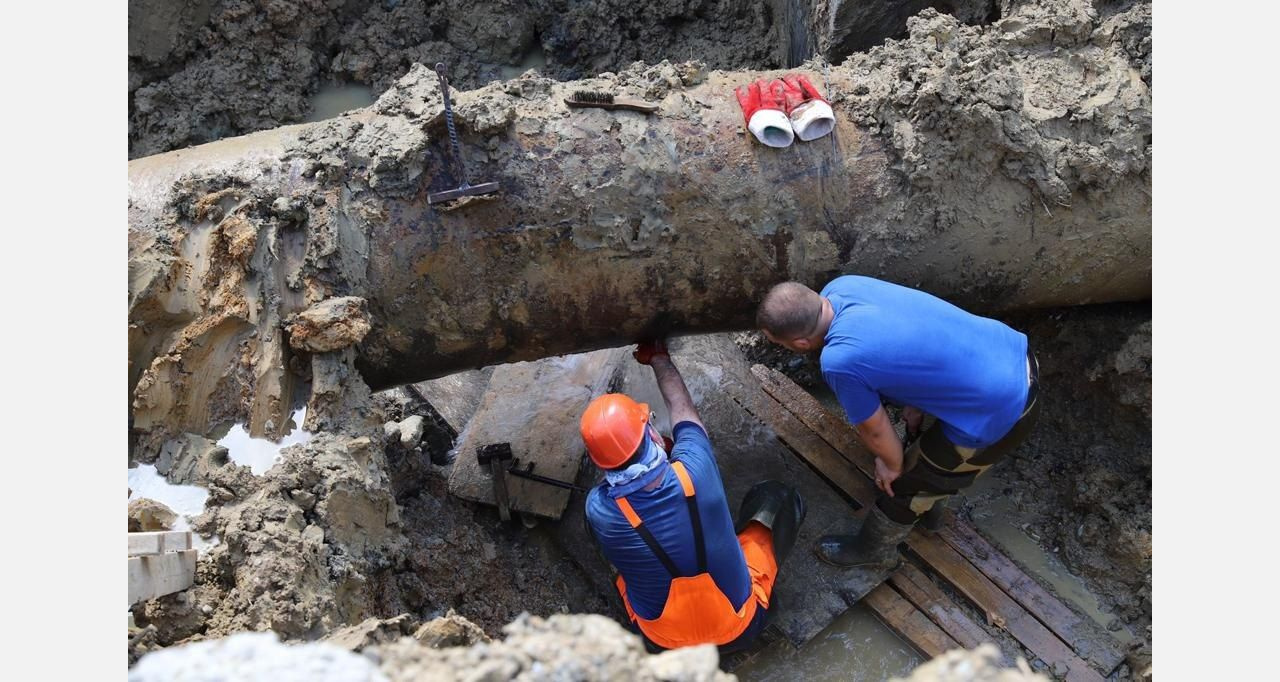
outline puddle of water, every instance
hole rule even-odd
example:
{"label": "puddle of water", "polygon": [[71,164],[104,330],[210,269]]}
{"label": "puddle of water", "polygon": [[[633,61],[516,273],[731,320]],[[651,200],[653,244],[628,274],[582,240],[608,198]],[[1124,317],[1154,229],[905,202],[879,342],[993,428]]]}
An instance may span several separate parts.
{"label": "puddle of water", "polygon": [[[141,464],[136,467],[128,469],[129,500],[147,498],[163,504],[178,515],[172,529],[176,531],[191,530],[190,519],[202,513],[209,493],[207,489],[199,486],[172,484],[157,472],[154,465]],[[205,538],[193,532],[193,547],[203,550],[217,544],[217,538]]]}
{"label": "puddle of water", "polygon": [[915,650],[889,630],[864,605],[853,606],[831,623],[828,627],[799,649],[792,649],[783,641],[734,670],[739,679],[750,682],[780,682],[801,679],[808,681],[880,681],[895,677],[904,677],[924,661]]}
{"label": "puddle of water", "polygon": [[306,407],[302,407],[294,412],[291,416],[292,427],[289,433],[277,443],[267,439],[251,437],[242,424],[236,424],[229,429],[226,435],[217,441],[218,445],[227,448],[231,460],[237,464],[250,467],[253,474],[260,476],[265,473],[278,461],[280,452],[284,447],[309,441],[314,435],[310,432],[303,430],[300,426],[305,420]]}
{"label": "puddle of water", "polygon": [[365,107],[374,103],[375,99],[369,86],[353,83],[323,85],[312,99],[312,110],[304,122],[315,122],[335,117],[344,112]]}
{"label": "puddle of water", "polygon": [[[989,495],[983,503],[974,505],[971,515],[973,525],[1028,573],[1048,584],[1061,599],[1075,606],[1085,615],[1104,628],[1116,617],[1105,612],[1100,603],[1081,578],[1074,576],[1054,553],[1046,551],[1020,527],[1030,519],[1007,498]],[[1006,484],[998,478],[998,473],[994,471],[979,478],[970,489],[971,494],[1003,488]],[[1112,633],[1123,645],[1128,645],[1135,637],[1126,627],[1122,629]]]}
{"label": "puddle of water", "polygon": [[515,66],[501,66],[499,69],[500,75],[503,80],[510,80],[518,77],[530,69],[536,69],[540,72],[545,69],[547,62],[546,56],[540,45],[535,44],[533,48],[523,56],[521,63]]}

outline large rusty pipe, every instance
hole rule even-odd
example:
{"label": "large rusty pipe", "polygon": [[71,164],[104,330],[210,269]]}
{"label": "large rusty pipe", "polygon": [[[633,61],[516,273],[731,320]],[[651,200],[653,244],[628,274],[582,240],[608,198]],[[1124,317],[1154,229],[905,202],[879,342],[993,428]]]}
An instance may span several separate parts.
{"label": "large rusty pipe", "polygon": [[[278,367],[291,355],[278,338],[285,318],[322,299],[349,294],[367,299],[373,328],[357,347],[357,366],[370,387],[381,388],[487,364],[542,357],[628,342],[651,328],[680,333],[749,328],[760,296],[775,282],[794,278],[815,285],[843,273],[863,273],[914,286],[986,312],[1150,297],[1150,180],[1137,176],[1115,178],[1110,192],[1049,204],[1037,187],[998,173],[998,159],[988,177],[954,177],[954,186],[923,189],[903,172],[889,133],[870,134],[836,96],[837,129],[829,137],[779,150],[758,145],[745,130],[732,88],[760,74],[712,72],[695,84],[670,86],[658,115],[567,109],[561,99],[578,86],[529,78],[456,95],[471,178],[502,183],[501,196],[459,207],[428,206],[425,194],[457,184],[428,70],[419,67],[373,107],[329,122],[287,127],[130,162],[130,394],[155,423],[197,432],[249,410],[259,423],[279,413],[289,391]],[[832,94],[855,91],[856,74],[834,67],[823,85]],[[183,404],[180,418],[156,413]],[[261,403],[266,381],[275,402]]]}

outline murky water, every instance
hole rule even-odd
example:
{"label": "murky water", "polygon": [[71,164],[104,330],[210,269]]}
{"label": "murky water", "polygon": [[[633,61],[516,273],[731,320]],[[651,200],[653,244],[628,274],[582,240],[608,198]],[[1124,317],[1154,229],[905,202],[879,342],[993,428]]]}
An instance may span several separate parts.
{"label": "murky water", "polygon": [[[171,484],[159,474],[153,465],[142,464],[128,470],[129,500],[147,498],[163,504],[178,515],[172,529],[178,531],[190,530],[190,519],[202,513],[209,494],[207,489],[199,486]],[[217,538],[204,538],[193,532],[193,546],[198,549],[204,549],[217,543]]]}
{"label": "murky water", "polygon": [[[1097,598],[1090,591],[1082,579],[1072,574],[1055,553],[1046,551],[1020,527],[1030,519],[1005,497],[993,497],[982,504],[973,506],[971,517],[973,525],[988,539],[1023,568],[1029,574],[1048,584],[1061,599],[1076,607],[1085,615],[1105,628],[1116,617],[1105,612]],[[999,477],[997,469],[980,477],[969,490],[974,493],[1001,488],[1006,485]],[[1127,646],[1135,637],[1126,627],[1112,633],[1123,644]]]}
{"label": "murky water", "polygon": [[524,55],[522,62],[518,65],[514,66],[504,66],[500,68],[501,77],[505,80],[513,79],[518,77],[530,69],[544,70],[547,63],[546,56],[540,46],[535,45],[534,48]]}
{"label": "murky water", "polygon": [[370,88],[364,85],[351,83],[325,85],[312,97],[312,112],[303,121],[312,122],[328,119],[350,110],[362,108],[373,104],[375,99]]}
{"label": "murky water", "polygon": [[228,448],[229,458],[237,464],[250,467],[253,474],[261,476],[278,461],[280,452],[284,447],[309,441],[313,434],[302,429],[300,425],[305,421],[306,411],[304,407],[295,411],[291,416],[291,431],[277,443],[267,439],[251,437],[243,425],[237,424],[231,427],[225,436],[218,440],[216,444]]}
{"label": "murky water", "polygon": [[794,649],[785,641],[779,641],[733,672],[746,682],[804,680],[809,681],[879,681],[906,675],[924,660],[909,644],[899,638],[879,621],[870,610],[861,605],[856,605],[837,618],[828,627],[799,649]]}

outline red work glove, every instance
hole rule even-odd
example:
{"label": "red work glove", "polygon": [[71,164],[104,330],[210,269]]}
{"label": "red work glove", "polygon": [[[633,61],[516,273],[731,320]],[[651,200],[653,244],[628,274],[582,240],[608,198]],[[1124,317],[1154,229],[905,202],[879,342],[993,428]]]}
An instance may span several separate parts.
{"label": "red work glove", "polygon": [[760,79],[747,86],[740,87],[735,90],[748,130],[763,144],[770,147],[781,148],[789,146],[794,140],[794,134],[790,121],[787,116],[786,84],[779,80],[767,81]]}
{"label": "red work glove", "polygon": [[835,120],[833,112],[829,104],[807,78],[801,74],[790,74],[785,77],[788,107],[787,112],[795,135],[803,141],[810,141],[829,134],[834,128]]}
{"label": "red work glove", "polygon": [[653,359],[658,356],[670,357],[664,342],[660,340],[639,343],[637,349],[633,354],[634,359],[641,364],[650,365]]}

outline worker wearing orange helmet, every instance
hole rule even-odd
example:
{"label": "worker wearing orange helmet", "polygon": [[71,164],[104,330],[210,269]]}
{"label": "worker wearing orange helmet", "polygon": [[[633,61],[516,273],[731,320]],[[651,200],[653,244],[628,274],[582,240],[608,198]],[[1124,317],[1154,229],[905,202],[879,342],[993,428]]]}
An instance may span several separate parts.
{"label": "worker wearing orange helmet", "polygon": [[666,441],[653,425],[650,407],[619,393],[595,398],[581,417],[580,429],[591,460],[605,473],[605,480],[588,493],[585,518],[603,554],[618,571],[617,587],[633,627],[642,634],[651,651],[711,643],[728,652],[748,646],[764,628],[778,568],[794,544],[806,510],[798,493],[779,481],[766,481],[751,488],[742,502],[736,523],[731,515],[710,440],[680,374],[662,342],[640,344],[635,360],[652,368],[673,424],[673,441]]}

